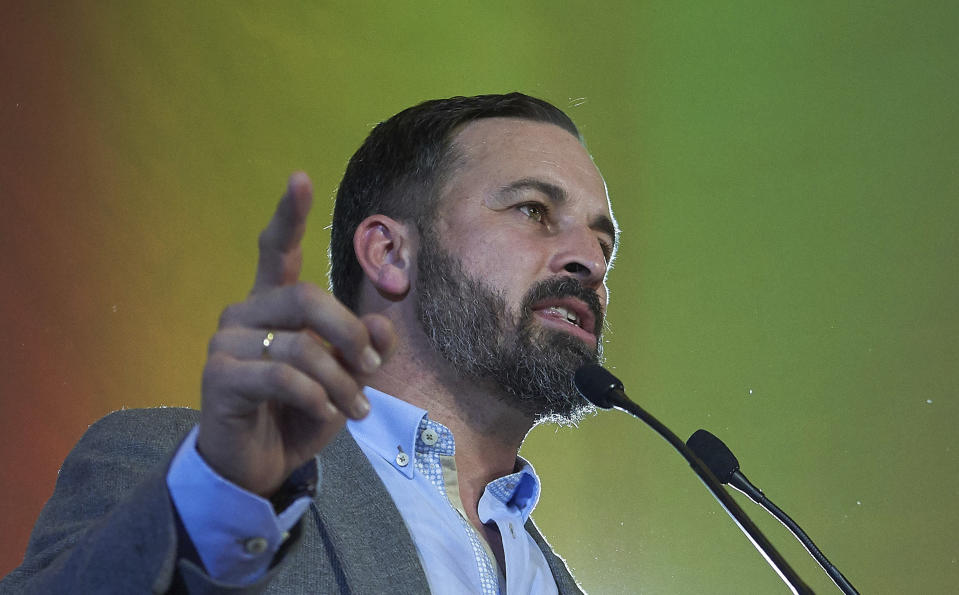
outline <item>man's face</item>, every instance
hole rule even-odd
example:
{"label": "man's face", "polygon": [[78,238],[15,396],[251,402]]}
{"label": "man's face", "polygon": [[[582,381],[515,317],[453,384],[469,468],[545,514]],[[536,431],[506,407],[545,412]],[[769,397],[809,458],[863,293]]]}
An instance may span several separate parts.
{"label": "man's face", "polygon": [[503,390],[501,396],[535,419],[574,420],[588,407],[572,385],[572,374],[582,364],[600,359],[600,339],[607,298],[605,274],[616,236],[603,180],[579,141],[556,125],[500,118],[475,121],[464,128],[453,141],[459,160],[443,191],[434,225],[420,245],[416,291],[418,316],[434,347],[464,376],[495,381]]}

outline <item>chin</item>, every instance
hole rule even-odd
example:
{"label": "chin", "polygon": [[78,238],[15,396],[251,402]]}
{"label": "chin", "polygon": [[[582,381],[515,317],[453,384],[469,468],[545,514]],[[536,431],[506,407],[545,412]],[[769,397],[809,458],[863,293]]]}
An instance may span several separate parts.
{"label": "chin", "polygon": [[587,344],[579,338],[561,330],[536,327],[527,330],[523,349],[504,370],[500,382],[513,405],[533,419],[535,424],[548,423],[564,426],[575,426],[582,418],[596,411],[594,407],[580,395],[573,382],[573,376],[578,368],[586,364],[602,361],[600,350]]}

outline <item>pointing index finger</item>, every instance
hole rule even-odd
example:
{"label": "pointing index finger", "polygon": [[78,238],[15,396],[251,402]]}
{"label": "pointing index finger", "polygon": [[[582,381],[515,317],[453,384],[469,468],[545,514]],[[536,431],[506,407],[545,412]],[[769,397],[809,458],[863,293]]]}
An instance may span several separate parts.
{"label": "pointing index finger", "polygon": [[274,215],[259,237],[259,256],[256,277],[252,293],[257,293],[271,288],[297,282],[302,262],[301,240],[305,232],[306,221],[312,202],[312,185],[308,176],[302,172],[294,172],[289,179],[287,189],[278,204]]}

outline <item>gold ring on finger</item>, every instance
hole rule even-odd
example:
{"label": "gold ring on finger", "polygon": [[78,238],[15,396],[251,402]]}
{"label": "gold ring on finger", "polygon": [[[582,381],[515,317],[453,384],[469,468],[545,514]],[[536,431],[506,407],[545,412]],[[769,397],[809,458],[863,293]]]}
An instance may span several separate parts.
{"label": "gold ring on finger", "polygon": [[262,341],[263,350],[262,348],[261,358],[268,360],[272,359],[270,352],[270,348],[275,340],[275,335],[273,331],[268,331]]}

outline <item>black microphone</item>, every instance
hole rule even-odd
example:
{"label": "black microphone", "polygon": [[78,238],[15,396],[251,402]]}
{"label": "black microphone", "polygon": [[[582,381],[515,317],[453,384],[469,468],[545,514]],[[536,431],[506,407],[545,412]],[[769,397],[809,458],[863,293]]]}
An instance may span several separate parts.
{"label": "black microphone", "polygon": [[705,430],[699,429],[689,438],[686,444],[707,466],[721,483],[730,485],[744,494],[780,521],[795,536],[840,589],[845,593],[859,595],[857,591],[834,565],[830,562],[798,524],[774,504],[741,473],[738,460],[728,447],[717,437]]}
{"label": "black microphone", "polygon": [[708,489],[793,593],[810,594],[814,592],[804,583],[726,491],[722,487],[717,479],[705,464],[668,428],[626,396],[622,383],[612,374],[597,364],[588,364],[575,371],[574,382],[582,396],[598,407],[605,409],[616,407],[643,420],[674,447],[687,461]]}
{"label": "black microphone", "polygon": [[623,383],[611,373],[598,364],[587,364],[578,369],[574,375],[574,383],[582,396],[598,407],[604,409],[610,409],[617,405],[624,410],[624,404],[632,402],[625,395]]}

